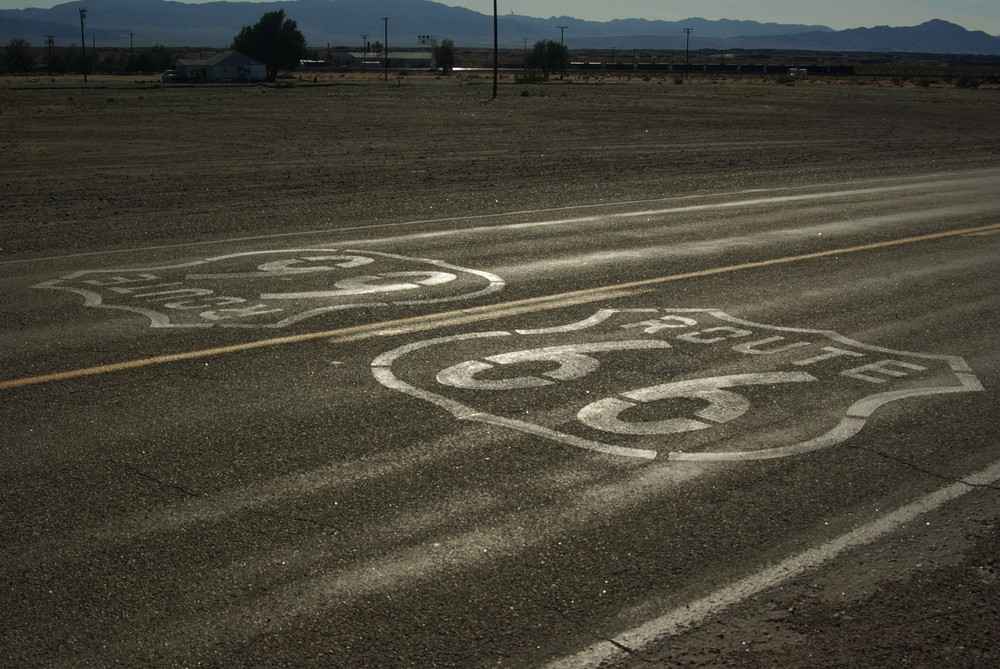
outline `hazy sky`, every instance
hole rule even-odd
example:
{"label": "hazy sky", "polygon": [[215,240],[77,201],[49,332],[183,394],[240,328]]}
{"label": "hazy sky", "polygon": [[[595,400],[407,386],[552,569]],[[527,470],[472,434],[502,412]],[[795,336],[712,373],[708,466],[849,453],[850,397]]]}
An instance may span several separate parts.
{"label": "hazy sky", "polygon": [[[503,15],[512,13],[545,18],[553,16],[571,16],[575,18],[602,21],[618,18],[635,18],[679,20],[697,16],[708,19],[724,18],[768,22],[827,25],[835,30],[879,25],[910,26],[935,18],[951,21],[972,30],[982,30],[993,35],[1000,35],[1000,0],[700,0],[687,2],[658,0],[497,0],[498,12]],[[0,0],[0,9],[18,9],[28,7],[51,7],[67,0]],[[493,3],[489,0],[472,0],[460,1],[436,0],[443,4],[470,8],[485,14],[492,14]],[[379,0],[371,0],[373,12],[378,13]],[[184,0],[188,2],[205,2],[211,0]]]}

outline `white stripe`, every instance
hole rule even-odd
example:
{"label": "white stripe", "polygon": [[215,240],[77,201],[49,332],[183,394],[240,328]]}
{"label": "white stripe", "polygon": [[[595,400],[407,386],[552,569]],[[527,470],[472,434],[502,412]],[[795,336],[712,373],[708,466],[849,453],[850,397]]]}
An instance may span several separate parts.
{"label": "white stripe", "polygon": [[620,633],[611,641],[602,640],[576,654],[555,660],[546,666],[550,669],[578,669],[596,666],[624,655],[626,647],[632,652],[639,652],[666,637],[680,632],[725,609],[833,559],[851,549],[871,543],[902,526],[964,495],[979,486],[990,485],[1000,480],[1000,461],[960,481],[944,487],[848,533],[733,583],[702,598],[676,608],[636,628]]}

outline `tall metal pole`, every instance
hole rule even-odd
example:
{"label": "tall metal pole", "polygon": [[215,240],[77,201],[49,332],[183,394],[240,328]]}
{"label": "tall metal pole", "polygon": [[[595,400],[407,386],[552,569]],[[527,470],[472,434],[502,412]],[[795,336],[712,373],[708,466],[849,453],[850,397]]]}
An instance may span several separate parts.
{"label": "tall metal pole", "polygon": [[685,64],[688,69],[690,66],[690,60],[689,51],[690,35],[693,29],[689,28],[684,28],[683,30],[686,35]]}
{"label": "tall metal pole", "polygon": [[84,8],[78,8],[80,17],[81,33],[82,64],[84,78],[84,82],[87,83],[87,66],[86,51],[85,38],[84,21],[87,10]]}
{"label": "tall metal pole", "polygon": [[492,99],[496,99],[498,92],[498,27],[497,4],[497,0],[493,0],[493,40],[494,44],[493,73],[493,82]]}
{"label": "tall metal pole", "polygon": [[388,81],[389,58],[388,39],[388,21],[389,17],[382,17],[384,24],[384,57],[385,59],[384,80]]}
{"label": "tall metal pole", "polygon": [[[568,26],[557,26],[560,30],[560,45],[564,48],[564,31]],[[561,64],[560,66],[560,75],[559,79],[562,80],[565,69]]]}
{"label": "tall metal pole", "polygon": [[366,64],[368,49],[368,45],[367,38],[370,36],[367,34],[363,34],[361,35],[363,42],[363,52],[362,65],[363,73],[366,72]]}
{"label": "tall metal pole", "polygon": [[46,44],[48,48],[48,73],[51,75],[54,56],[54,36],[48,35],[46,40]]}

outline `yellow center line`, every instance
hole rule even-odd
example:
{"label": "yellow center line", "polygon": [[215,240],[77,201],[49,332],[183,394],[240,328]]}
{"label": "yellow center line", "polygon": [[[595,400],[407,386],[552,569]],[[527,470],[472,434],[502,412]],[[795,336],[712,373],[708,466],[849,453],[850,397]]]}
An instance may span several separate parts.
{"label": "yellow center line", "polygon": [[553,295],[531,298],[331,330],[264,339],[245,343],[138,359],[36,376],[0,381],[0,390],[73,379],[184,361],[213,357],[246,351],[325,339],[333,343],[342,343],[429,330],[526,313],[533,313],[573,305],[642,293],[668,282],[697,278],[903,245],[945,238],[1000,230],[1000,223],[984,226],[947,231],[809,253],[693,271],[631,282],[566,292]]}

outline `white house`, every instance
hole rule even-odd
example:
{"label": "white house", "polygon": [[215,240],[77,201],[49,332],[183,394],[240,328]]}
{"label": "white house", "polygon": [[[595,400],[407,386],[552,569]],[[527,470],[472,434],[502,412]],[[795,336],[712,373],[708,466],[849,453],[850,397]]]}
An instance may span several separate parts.
{"label": "white house", "polygon": [[225,50],[207,59],[200,60],[190,59],[178,59],[176,67],[179,79],[183,81],[210,82],[248,82],[265,81],[267,77],[266,66],[262,63],[236,51]]}

